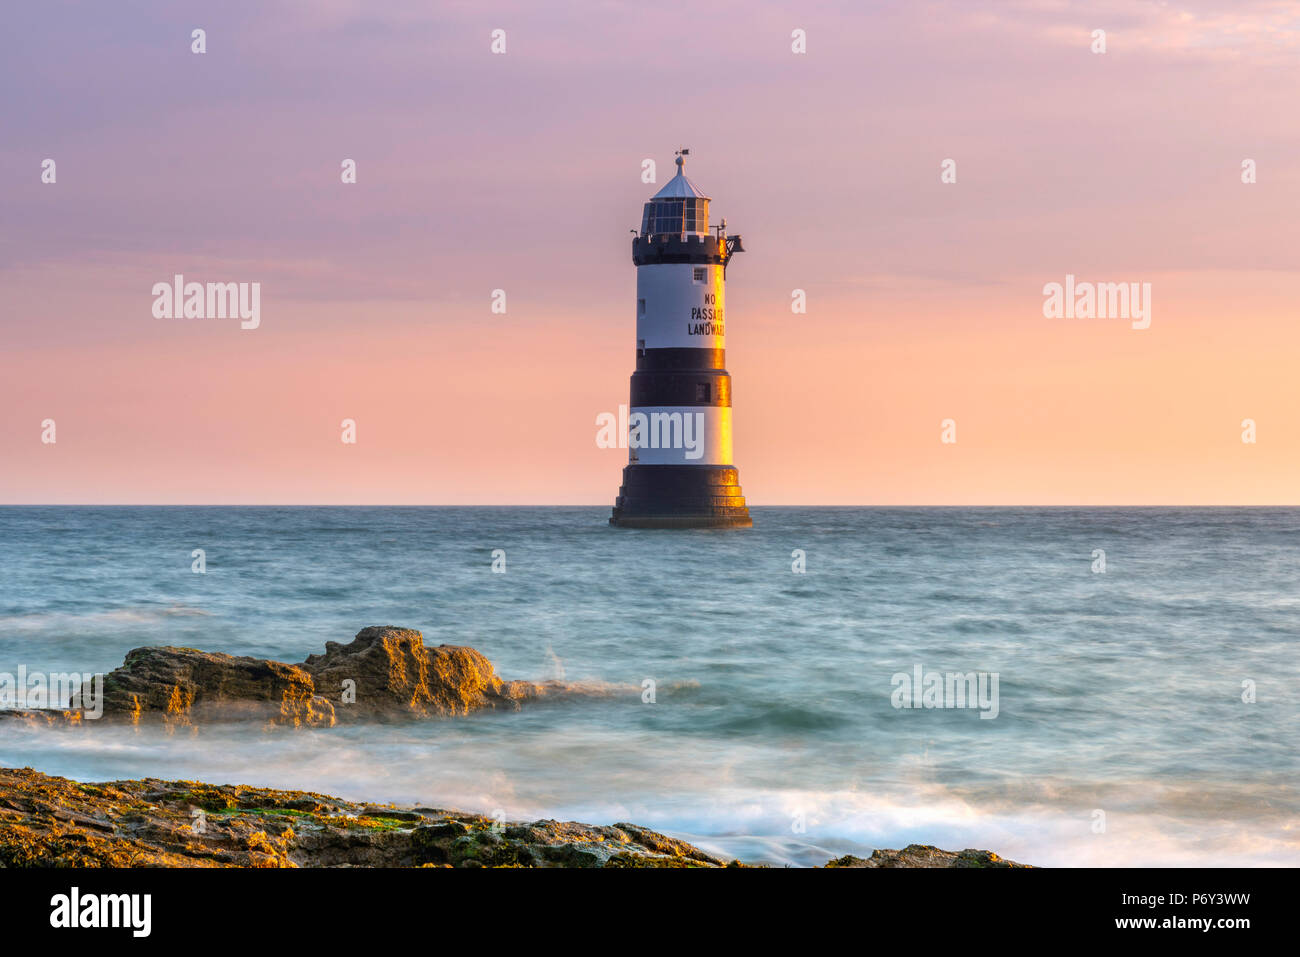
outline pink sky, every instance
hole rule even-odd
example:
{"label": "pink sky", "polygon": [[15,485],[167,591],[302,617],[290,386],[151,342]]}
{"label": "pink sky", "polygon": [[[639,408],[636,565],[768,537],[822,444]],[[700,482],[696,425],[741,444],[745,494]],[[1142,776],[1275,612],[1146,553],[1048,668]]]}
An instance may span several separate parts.
{"label": "pink sky", "polygon": [[[653,187],[640,181],[642,159],[656,159],[662,185],[678,145],[692,148],[688,170],[748,249],[728,268],[728,367],[734,378],[736,459],[750,504],[1300,504],[1300,305],[1300,8],[1296,3],[1028,3],[762,4],[459,4],[332,2],[187,4],[154,2],[113,9],[51,3],[16,11],[0,44],[0,184],[0,374],[0,503],[612,504],[627,452],[595,447],[596,416],[624,404],[634,360],[634,283],[628,235]],[[196,281],[261,281],[262,324],[153,318],[151,286],[179,272]],[[1135,331],[1125,319],[1044,319],[1042,287],[1065,278],[1152,284],[1152,326]],[[339,183],[342,159],[358,161],[358,184]],[[491,29],[507,30],[507,54],[489,53]],[[192,28],[207,29],[207,54],[190,53]],[[357,420],[358,444],[340,442],[341,419]],[[792,29],[807,30],[808,54],[790,53]],[[808,314],[790,313],[792,289],[807,290]],[[940,421],[957,420],[957,444],[940,443]],[[39,182],[43,158],[57,160],[57,184]],[[507,290],[507,315],[488,310],[494,288]],[[939,182],[943,159],[957,160],[958,183]],[[1258,443],[1241,443],[1244,418],[1257,421]],[[40,442],[45,418],[57,421],[57,444]],[[1096,28],[1107,30],[1107,53],[1089,52]],[[1256,160],[1258,183],[1240,182],[1245,158]]]}

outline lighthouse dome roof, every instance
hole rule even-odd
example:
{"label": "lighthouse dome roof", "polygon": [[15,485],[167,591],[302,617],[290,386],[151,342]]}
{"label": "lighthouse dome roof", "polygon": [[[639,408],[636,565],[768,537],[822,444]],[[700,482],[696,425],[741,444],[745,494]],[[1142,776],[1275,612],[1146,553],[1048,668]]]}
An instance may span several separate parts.
{"label": "lighthouse dome roof", "polygon": [[687,198],[708,199],[705,193],[696,186],[689,178],[684,175],[683,167],[684,163],[683,157],[679,155],[676,160],[678,168],[676,175],[660,190],[652,198],[653,200],[664,199],[678,199]]}

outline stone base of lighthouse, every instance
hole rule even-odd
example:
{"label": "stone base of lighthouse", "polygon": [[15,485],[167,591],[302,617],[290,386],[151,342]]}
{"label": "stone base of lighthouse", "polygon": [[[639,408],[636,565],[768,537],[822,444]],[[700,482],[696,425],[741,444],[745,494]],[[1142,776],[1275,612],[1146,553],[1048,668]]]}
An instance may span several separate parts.
{"label": "stone base of lighthouse", "polygon": [[623,480],[609,523],[614,526],[632,528],[724,528],[749,527],[753,524],[738,480],[738,469],[732,466],[688,465],[652,465],[634,464],[624,467]]}

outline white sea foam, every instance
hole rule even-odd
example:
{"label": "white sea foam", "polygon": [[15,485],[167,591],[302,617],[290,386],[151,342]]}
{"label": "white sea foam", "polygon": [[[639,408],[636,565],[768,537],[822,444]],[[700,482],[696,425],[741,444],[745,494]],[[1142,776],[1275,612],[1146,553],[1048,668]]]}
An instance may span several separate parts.
{"label": "white sea foam", "polygon": [[211,613],[201,608],[179,604],[170,604],[162,606],[135,606],[88,612],[37,612],[21,614],[0,615],[0,627],[8,629],[25,629],[35,632],[58,631],[70,633],[84,632],[97,626],[138,623],[155,623],[178,617],[194,617],[207,616]]}
{"label": "white sea foam", "polygon": [[0,762],[90,780],[146,776],[206,780],[321,791],[352,799],[451,808],[529,820],[546,817],[597,823],[632,822],[683,838],[719,856],[775,865],[812,866],[846,853],[868,857],[872,849],[922,843],[950,849],[983,848],[1020,862],[1046,866],[1291,866],[1300,861],[1300,834],[1275,819],[1208,819],[1180,801],[1162,802],[1138,781],[1112,792],[1107,832],[1095,834],[1087,805],[1054,806],[1042,800],[1043,790],[974,802],[933,781],[901,789],[810,789],[724,784],[728,771],[691,767],[689,760],[674,767],[644,754],[628,758],[642,766],[620,768],[572,761],[586,746],[581,742],[557,742],[540,753],[526,743],[483,749],[481,738],[423,734],[427,726],[286,732],[216,725],[170,735],[157,728],[17,729],[0,749]]}

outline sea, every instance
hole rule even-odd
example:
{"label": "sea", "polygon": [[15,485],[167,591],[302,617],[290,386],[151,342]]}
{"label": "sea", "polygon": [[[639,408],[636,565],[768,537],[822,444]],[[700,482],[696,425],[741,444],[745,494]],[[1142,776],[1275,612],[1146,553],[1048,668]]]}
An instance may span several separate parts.
{"label": "sea", "polygon": [[1041,866],[1300,865],[1300,508],[754,508],[752,530],[651,531],[610,528],[607,507],[1,507],[0,512],[0,672],[109,672],[136,646],[171,645],[296,662],[373,624],[418,628],[428,644],[470,645],[487,655],[504,678],[565,681],[566,691],[521,707],[411,723],[305,730],[210,724],[191,732],[90,723],[71,730],[0,721],[0,764],[93,781],[153,776],[311,790],[359,800],[454,808],[508,818],[640,823],[744,862],[797,866],[914,843],[992,850],[1006,858]]}

